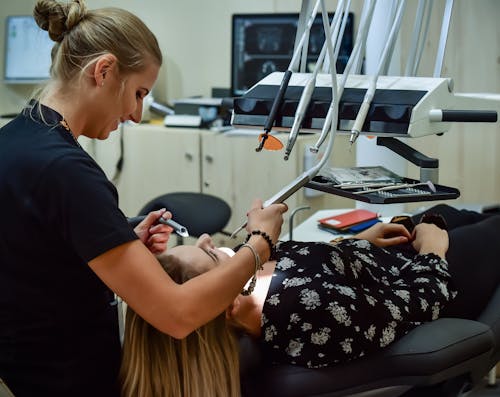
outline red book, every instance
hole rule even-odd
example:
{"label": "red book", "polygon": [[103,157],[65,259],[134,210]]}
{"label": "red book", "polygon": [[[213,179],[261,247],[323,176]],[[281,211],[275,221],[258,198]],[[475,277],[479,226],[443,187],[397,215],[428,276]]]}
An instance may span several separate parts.
{"label": "red book", "polygon": [[355,209],[355,210],[325,218],[319,219],[318,221],[322,226],[331,228],[339,230],[344,229],[353,225],[370,220],[378,218],[378,213],[363,209]]}

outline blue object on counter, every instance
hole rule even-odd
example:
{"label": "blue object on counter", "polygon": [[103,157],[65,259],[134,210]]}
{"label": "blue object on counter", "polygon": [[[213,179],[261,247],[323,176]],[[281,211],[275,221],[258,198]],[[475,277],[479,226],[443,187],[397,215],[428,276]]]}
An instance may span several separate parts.
{"label": "blue object on counter", "polygon": [[373,219],[354,225],[347,230],[350,233],[358,233],[364,230],[381,221],[380,219],[376,218],[377,219]]}

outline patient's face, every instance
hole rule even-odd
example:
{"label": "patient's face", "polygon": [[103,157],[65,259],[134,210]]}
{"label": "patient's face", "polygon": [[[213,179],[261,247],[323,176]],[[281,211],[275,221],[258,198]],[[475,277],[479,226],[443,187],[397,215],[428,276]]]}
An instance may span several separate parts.
{"label": "patient's face", "polygon": [[234,252],[225,248],[216,248],[211,238],[208,234],[203,234],[197,241],[195,245],[188,245],[176,246],[168,250],[169,254],[177,256],[188,262],[197,264],[200,268],[208,270],[214,267],[223,261],[228,259]]}

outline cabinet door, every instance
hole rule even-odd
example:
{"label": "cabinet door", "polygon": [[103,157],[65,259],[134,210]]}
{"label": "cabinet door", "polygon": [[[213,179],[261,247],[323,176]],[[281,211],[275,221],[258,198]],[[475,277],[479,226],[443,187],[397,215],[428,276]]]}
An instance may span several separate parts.
{"label": "cabinet door", "polygon": [[233,231],[245,220],[247,212],[254,198],[267,199],[274,187],[279,185],[281,180],[286,180],[291,172],[287,169],[286,164],[282,167],[277,165],[281,160],[281,153],[263,151],[259,153],[255,152],[257,137],[202,133],[202,191],[222,198],[228,202],[232,211],[231,219],[226,227],[226,231]]}
{"label": "cabinet door", "polygon": [[[172,192],[183,191],[200,191],[200,166],[199,131],[184,129],[168,129],[162,126],[146,125],[127,125],[123,128],[122,137],[117,133],[105,141],[96,144],[96,159],[104,169],[108,177],[112,179],[119,192],[120,207],[127,216],[134,216],[150,200],[160,195]],[[116,165],[122,155],[122,170],[118,173]],[[119,147],[123,144],[123,150]]]}

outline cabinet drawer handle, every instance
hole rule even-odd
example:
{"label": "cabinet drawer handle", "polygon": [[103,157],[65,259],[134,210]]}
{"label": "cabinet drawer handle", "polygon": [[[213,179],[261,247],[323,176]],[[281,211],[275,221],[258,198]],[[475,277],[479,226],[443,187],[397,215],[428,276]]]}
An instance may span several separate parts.
{"label": "cabinet drawer handle", "polygon": [[192,161],[193,159],[193,155],[190,153],[185,153],[185,159],[189,161]]}
{"label": "cabinet drawer handle", "polygon": [[214,160],[213,156],[209,155],[207,155],[206,154],[205,159],[208,163],[213,163]]}

